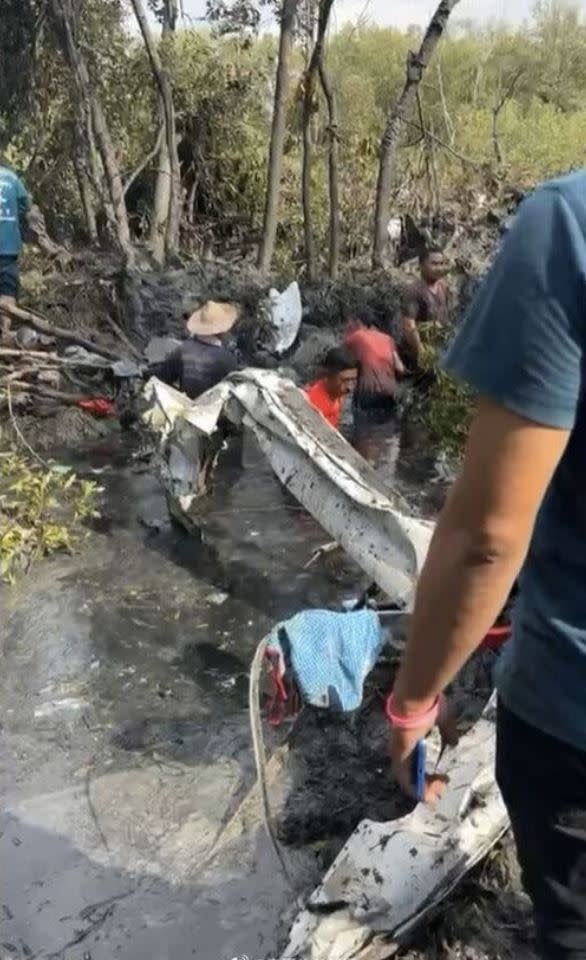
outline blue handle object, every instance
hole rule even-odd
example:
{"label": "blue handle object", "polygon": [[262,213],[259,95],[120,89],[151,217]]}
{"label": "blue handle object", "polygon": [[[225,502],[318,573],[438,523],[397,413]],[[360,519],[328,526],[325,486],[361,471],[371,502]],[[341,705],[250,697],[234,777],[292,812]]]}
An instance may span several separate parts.
{"label": "blue handle object", "polygon": [[425,796],[426,770],[426,748],[424,740],[419,740],[412,754],[412,782],[416,795],[417,801],[423,801]]}

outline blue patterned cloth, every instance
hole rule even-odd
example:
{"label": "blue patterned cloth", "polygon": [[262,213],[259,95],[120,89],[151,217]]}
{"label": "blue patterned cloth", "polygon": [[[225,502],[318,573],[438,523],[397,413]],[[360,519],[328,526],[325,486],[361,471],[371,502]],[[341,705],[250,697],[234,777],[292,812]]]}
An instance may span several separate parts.
{"label": "blue patterned cloth", "polygon": [[379,617],[375,611],[369,610],[341,613],[324,610],[307,610],[299,613],[275,626],[268,638],[267,651],[273,657],[279,657],[282,672],[290,669],[304,701],[317,707],[350,711],[359,707],[362,700],[364,680],[374,665],[383,646],[383,637]]}

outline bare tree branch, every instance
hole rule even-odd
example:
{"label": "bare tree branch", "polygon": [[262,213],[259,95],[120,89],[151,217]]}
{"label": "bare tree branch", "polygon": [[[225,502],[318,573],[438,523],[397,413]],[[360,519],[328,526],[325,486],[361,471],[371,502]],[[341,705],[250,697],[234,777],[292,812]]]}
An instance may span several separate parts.
{"label": "bare tree branch", "polygon": [[498,165],[502,166],[505,160],[498,134],[498,119],[501,112],[506,103],[513,95],[516,85],[523,74],[525,69],[522,65],[515,72],[511,78],[508,85],[493,109],[492,124],[492,138],[495,155]]}
{"label": "bare tree branch", "polygon": [[[172,83],[168,71],[163,64],[155,41],[153,37],[142,0],[131,0],[132,5],[143,39],[155,81],[159,90],[161,122],[164,128],[165,140],[160,146],[160,160],[159,165],[161,169],[156,188],[155,206],[150,239],[153,254],[158,263],[163,263],[167,255],[175,252],[178,244],[181,210],[181,176],[178,156]],[[163,36],[174,32],[178,9],[176,0],[165,0],[163,7]]]}
{"label": "bare tree branch", "polygon": [[269,153],[265,206],[262,237],[257,260],[258,269],[264,273],[270,269],[276,240],[278,213],[281,183],[282,162],[286,132],[287,106],[289,83],[290,58],[293,45],[295,25],[299,0],[282,0],[280,28],[279,50]]}
{"label": "bare tree branch", "polygon": [[319,72],[321,85],[328,107],[328,134],[329,140],[328,171],[329,207],[330,212],[329,223],[329,273],[330,279],[335,280],[338,274],[341,239],[338,175],[339,159],[339,139],[337,105],[335,92],[322,60],[319,66]]}
{"label": "bare tree branch", "polygon": [[373,268],[383,267],[383,257],[387,236],[387,226],[390,214],[389,204],[399,140],[402,125],[415,103],[417,89],[439,41],[445,30],[451,12],[459,0],[440,0],[427,28],[417,53],[409,52],[407,60],[405,81],[403,89],[390,112],[381,141],[379,172],[376,191],[375,231],[373,257]]}
{"label": "bare tree branch", "polygon": [[[87,119],[87,124],[95,141],[103,167],[109,196],[116,239],[128,262],[132,262],[134,256],[122,186],[122,181],[114,145],[104,111],[95,86],[91,81],[87,65],[79,44],[77,14],[77,9],[71,0],[49,0],[49,12],[66,61],[71,70],[79,102],[80,119]],[[80,124],[80,135],[89,139],[84,124]],[[92,144],[88,141],[88,150],[92,150]]]}
{"label": "bare tree branch", "polygon": [[152,162],[159,152],[163,138],[164,128],[161,123],[153,149],[147,153],[143,159],[131,174],[127,178],[124,185],[124,195],[126,195],[133,184],[151,162]]}
{"label": "bare tree branch", "polygon": [[307,70],[303,79],[303,150],[302,173],[302,199],[304,219],[304,240],[307,275],[309,282],[315,281],[316,261],[315,241],[313,227],[311,201],[311,174],[313,147],[311,136],[311,119],[317,104],[316,82],[322,64],[325,36],[334,0],[320,0],[318,15],[317,33]]}
{"label": "bare tree branch", "polygon": [[474,160],[460,153],[432,132],[423,128],[420,124],[410,120],[404,119],[404,124],[417,130],[422,134],[422,137],[428,137],[450,153],[459,160],[477,169],[481,169],[485,164],[481,161]]}

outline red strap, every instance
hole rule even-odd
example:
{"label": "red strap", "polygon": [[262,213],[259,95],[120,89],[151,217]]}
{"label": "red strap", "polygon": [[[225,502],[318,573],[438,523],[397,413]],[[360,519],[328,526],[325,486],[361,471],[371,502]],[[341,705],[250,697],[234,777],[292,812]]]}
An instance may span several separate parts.
{"label": "red strap", "polygon": [[108,398],[98,396],[84,399],[80,399],[77,403],[78,407],[97,416],[101,416],[102,417],[114,415],[115,409],[113,402]]}
{"label": "red strap", "polygon": [[490,629],[481,644],[481,649],[498,650],[510,637],[512,632],[512,628],[510,624],[500,626],[496,626]]}
{"label": "red strap", "polygon": [[287,717],[296,717],[300,710],[300,699],[296,686],[288,682],[286,676],[280,674],[280,660],[278,656],[267,650],[265,654],[270,664],[270,675],[273,687],[272,695],[267,708],[267,720],[273,726],[280,726]]}

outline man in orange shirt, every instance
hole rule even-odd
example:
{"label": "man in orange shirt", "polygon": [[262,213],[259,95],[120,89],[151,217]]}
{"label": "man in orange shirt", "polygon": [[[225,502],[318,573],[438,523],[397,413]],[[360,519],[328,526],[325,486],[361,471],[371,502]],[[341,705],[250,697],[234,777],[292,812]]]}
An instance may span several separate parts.
{"label": "man in orange shirt", "polygon": [[311,405],[320,412],[333,428],[338,430],[344,397],[352,392],[356,383],[357,375],[357,361],[352,351],[345,347],[337,347],[329,350],[325,357],[322,366],[323,376],[303,389]]}

